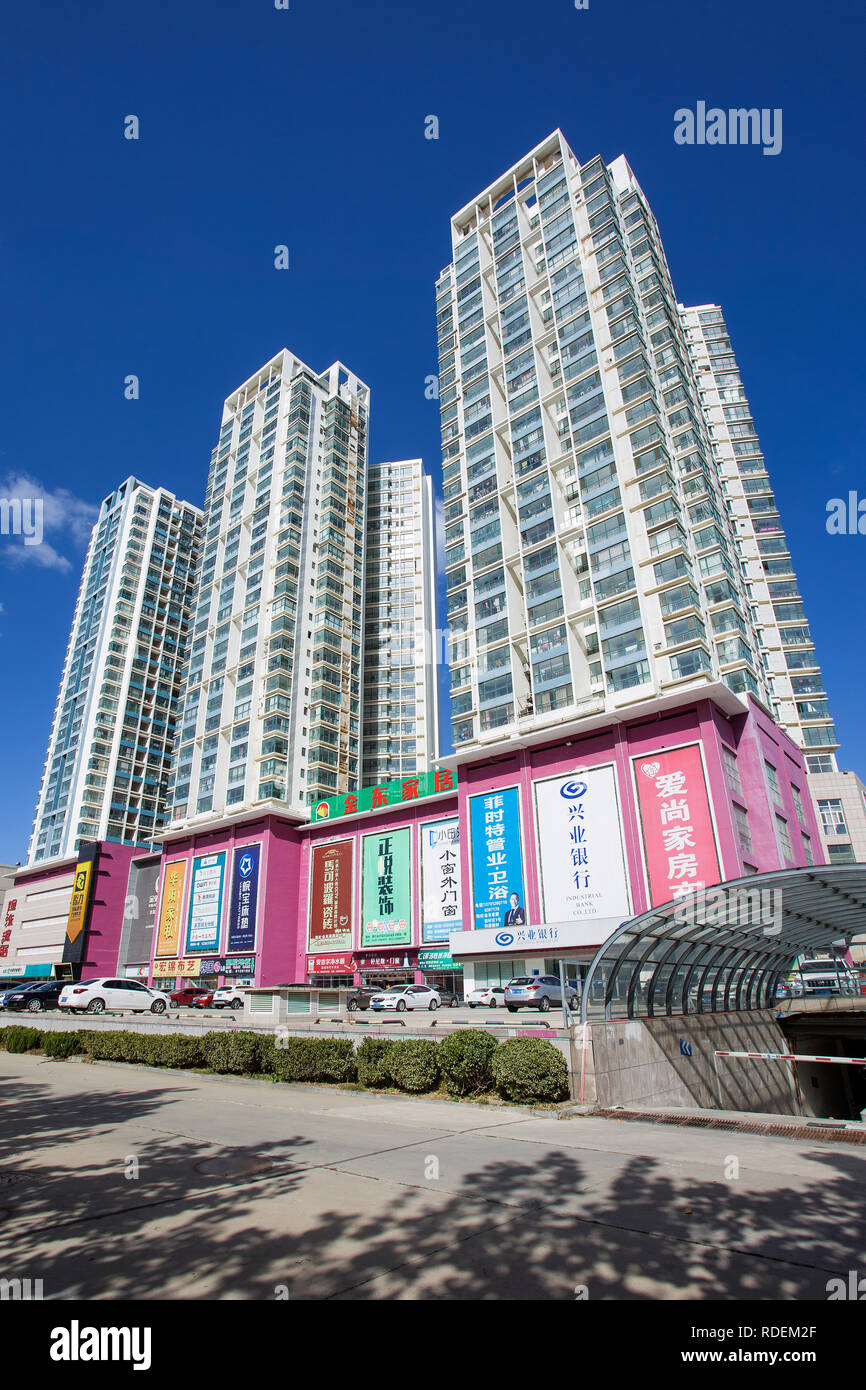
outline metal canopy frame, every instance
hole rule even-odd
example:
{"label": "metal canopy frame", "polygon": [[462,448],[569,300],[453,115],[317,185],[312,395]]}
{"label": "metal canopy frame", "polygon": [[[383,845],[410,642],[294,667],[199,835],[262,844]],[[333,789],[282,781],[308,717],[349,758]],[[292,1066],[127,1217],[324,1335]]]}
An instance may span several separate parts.
{"label": "metal canopy frame", "polygon": [[[594,1016],[630,1018],[764,1008],[773,1002],[778,981],[800,955],[815,949],[827,950],[866,931],[866,864],[813,866],[765,873],[728,881],[659,906],[621,924],[598,949],[588,969],[581,1001],[581,1022],[586,1023]],[[770,901],[777,910],[769,922],[760,909]],[[603,1001],[598,996],[598,982],[603,982]],[[770,900],[755,895],[779,894]]]}

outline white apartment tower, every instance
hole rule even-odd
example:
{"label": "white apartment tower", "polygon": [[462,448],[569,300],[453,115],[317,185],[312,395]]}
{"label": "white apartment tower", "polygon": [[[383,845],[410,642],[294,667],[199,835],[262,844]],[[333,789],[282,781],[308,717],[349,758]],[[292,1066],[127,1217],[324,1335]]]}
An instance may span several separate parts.
{"label": "white apartment tower", "polygon": [[232,393],[225,402],[219,439],[212,455],[206,496],[202,548],[173,775],[172,824],[207,821],[251,807],[302,810],[310,800],[357,788],[361,755],[364,529],[369,389],[338,362],[319,375],[284,349]]}
{"label": "white apartment tower", "polygon": [[147,847],[162,828],[201,518],[200,510],[161,488],[153,489],[130,477],[102,502],[87,552],[55,712],[28,855],[28,865],[74,855],[82,840],[104,839]]}
{"label": "white apartment tower", "polygon": [[838,741],[790,553],[747,398],[722,311],[717,304],[689,308],[679,306],[704,413],[708,423],[714,462],[736,531],[736,542],[746,575],[749,604],[770,691],[772,711],[777,722],[804,751],[807,770],[810,775],[835,773]]}
{"label": "white apartment tower", "polygon": [[367,504],[366,585],[362,786],[384,782],[429,769],[439,756],[437,673],[434,514],[431,478],[424,474],[421,458],[371,466],[368,473]]}
{"label": "white apartment tower", "polygon": [[452,729],[457,748],[552,728],[564,718],[611,714],[628,706],[723,681],[739,696],[751,692],[769,709],[773,698],[748,590],[751,575],[728,504],[657,224],[626,159],[580,163],[557,130],[456,214],[451,223],[453,258],[437,283]]}

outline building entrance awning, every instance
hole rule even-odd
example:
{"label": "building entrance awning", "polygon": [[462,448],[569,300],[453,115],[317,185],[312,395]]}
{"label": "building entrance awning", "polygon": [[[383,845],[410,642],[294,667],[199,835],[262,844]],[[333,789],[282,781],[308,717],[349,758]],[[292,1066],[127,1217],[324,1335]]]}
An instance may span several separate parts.
{"label": "building entrance awning", "polygon": [[844,953],[854,936],[866,931],[866,864],[807,867],[755,875],[686,894],[619,925],[597,950],[587,973],[581,1008],[582,1022],[597,1018],[630,1018],[770,1007],[775,997],[777,984],[798,957],[809,951]]}

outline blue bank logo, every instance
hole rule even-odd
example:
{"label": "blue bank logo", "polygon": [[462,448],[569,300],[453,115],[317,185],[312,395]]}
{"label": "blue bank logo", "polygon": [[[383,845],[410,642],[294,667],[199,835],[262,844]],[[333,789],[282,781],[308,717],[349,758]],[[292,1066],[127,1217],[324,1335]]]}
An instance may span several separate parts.
{"label": "blue bank logo", "polygon": [[514,940],[513,934],[503,931],[496,934],[495,941],[497,945],[504,946],[509,946],[513,944]]}
{"label": "blue bank logo", "polygon": [[247,878],[252,874],[254,865],[253,860],[253,856],[249,854],[245,854],[241,859],[239,865],[239,872],[242,878]]}
{"label": "blue bank logo", "polygon": [[580,798],[587,792],[587,784],[582,781],[575,781],[564,784],[560,790],[560,794],[563,798],[571,800]]}

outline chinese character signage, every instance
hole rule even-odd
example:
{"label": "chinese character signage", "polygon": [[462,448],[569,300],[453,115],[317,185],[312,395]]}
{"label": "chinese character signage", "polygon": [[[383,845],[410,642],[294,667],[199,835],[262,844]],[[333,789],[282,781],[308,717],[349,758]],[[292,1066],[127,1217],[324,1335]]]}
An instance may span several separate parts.
{"label": "chinese character signage", "polygon": [[96,842],[81,846],[79,860],[76,866],[62,957],[64,962],[78,963],[84,960],[86,935],[85,928],[88,922],[95,886],[96,866],[99,850]]}
{"label": "chinese character signage", "polygon": [[355,792],[320,800],[311,807],[311,821],[317,822],[408,803],[447,792],[456,792],[458,780],[457,768],[452,766],[441,766],[427,772],[417,774],[402,780],[365,788]]}
{"label": "chinese character signage", "polygon": [[224,851],[195,859],[191,879],[190,902],[187,932],[187,953],[218,952],[219,946],[224,869],[226,856]]}
{"label": "chinese character signage", "polygon": [[462,926],[459,819],[456,817],[420,826],[422,881],[422,942],[446,942],[450,931]]}
{"label": "chinese character signage", "polygon": [[362,902],[362,946],[373,947],[410,944],[412,937],[411,892],[411,828],[405,827],[392,831],[386,831],[362,837],[363,871]]}
{"label": "chinese character signage", "polygon": [[418,953],[418,968],[423,971],[441,971],[448,972],[461,971],[463,967],[463,961],[455,961],[451,955],[449,947],[445,946],[437,948],[420,949]]}
{"label": "chinese character signage", "polygon": [[186,861],[176,861],[166,866],[163,882],[162,898],[160,907],[156,951],[156,956],[177,956],[179,949],[179,922],[183,899],[186,868]]}
{"label": "chinese character signage", "polygon": [[313,975],[343,975],[354,974],[355,968],[355,962],[351,953],[307,955],[307,973]]}
{"label": "chinese character signage", "polygon": [[184,958],[182,959],[158,960],[153,963],[153,975],[155,979],[180,977],[185,978],[199,978],[201,971],[201,960],[193,958]]}
{"label": "chinese character signage", "polygon": [[250,952],[255,948],[257,902],[261,848],[259,843],[235,849],[228,923],[228,936],[226,952]]}
{"label": "chinese character signage", "polygon": [[472,886],[474,925],[476,930],[526,925],[526,908],[522,858],[518,789],[513,787],[469,798],[472,857]]}
{"label": "chinese character signage", "polygon": [[609,766],[535,783],[539,854],[544,921],[561,923],[599,917],[627,918],[630,911],[614,768]]}
{"label": "chinese character signage", "polygon": [[335,951],[351,949],[353,942],[353,884],[354,846],[350,840],[312,848],[311,899],[309,949],[325,948]]}
{"label": "chinese character signage", "polygon": [[719,883],[721,877],[700,746],[692,745],[633,759],[652,906],[657,906],[702,887]]}
{"label": "chinese character signage", "polygon": [[[17,897],[6,900],[2,928],[0,935],[0,959],[8,957],[14,922],[14,916],[17,905]],[[6,973],[14,967],[3,967],[0,973]]]}

